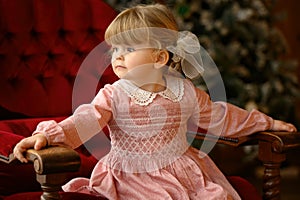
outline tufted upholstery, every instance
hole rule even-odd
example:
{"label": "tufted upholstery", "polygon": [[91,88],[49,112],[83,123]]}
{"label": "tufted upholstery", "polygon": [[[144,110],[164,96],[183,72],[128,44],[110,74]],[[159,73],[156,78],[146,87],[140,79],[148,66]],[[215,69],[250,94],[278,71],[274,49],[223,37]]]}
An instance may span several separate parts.
{"label": "tufted upholstery", "polygon": [[[9,132],[29,137],[39,121],[53,119],[59,121],[71,114],[74,103],[72,99],[73,86],[79,70],[88,54],[103,40],[104,33],[106,28],[116,15],[115,11],[108,5],[101,0],[0,0],[0,131]],[[36,182],[35,173],[31,164],[23,165],[16,163],[8,164],[0,163],[0,197],[19,192],[40,190],[40,185]],[[107,83],[114,82],[116,78],[109,66],[105,71],[105,66],[101,64],[89,66],[89,72],[80,74],[82,79],[87,79],[94,82],[99,80],[98,88]],[[96,160],[81,146],[78,150],[81,156],[82,165],[78,173],[70,174],[69,177],[80,176],[89,176]],[[81,103],[88,102],[93,97],[83,94],[75,106]],[[99,68],[103,68],[104,72],[100,80]],[[88,93],[94,94],[95,90]],[[87,87],[85,91],[91,89]]]}
{"label": "tufted upholstery", "polygon": [[[98,44],[103,40],[104,31],[115,15],[111,8],[100,0],[0,0],[0,84],[1,88],[0,103],[0,118],[4,119],[22,116],[38,117],[53,116],[65,116],[71,114],[72,104],[72,90],[74,79],[81,64],[89,52]],[[106,74],[113,77],[111,71]],[[99,82],[103,85],[104,82]]]}

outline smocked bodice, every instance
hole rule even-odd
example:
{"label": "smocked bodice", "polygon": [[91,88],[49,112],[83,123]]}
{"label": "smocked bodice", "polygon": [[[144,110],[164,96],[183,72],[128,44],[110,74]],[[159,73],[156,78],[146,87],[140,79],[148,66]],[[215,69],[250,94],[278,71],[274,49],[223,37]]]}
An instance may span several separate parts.
{"label": "smocked bodice", "polygon": [[184,91],[183,82],[181,79],[168,80],[173,83],[172,87],[168,87],[165,91],[158,93],[153,93],[139,89],[129,82],[125,81],[120,82],[115,86],[119,89],[114,95],[115,99],[123,99],[125,94],[132,100],[115,103],[114,119],[109,123],[111,143],[111,150],[107,157],[103,158],[110,167],[124,171],[131,172],[141,172],[158,170],[174,161],[186,151],[189,145],[186,140],[186,132],[187,128],[186,123],[191,114],[192,107],[183,103],[182,95]]}

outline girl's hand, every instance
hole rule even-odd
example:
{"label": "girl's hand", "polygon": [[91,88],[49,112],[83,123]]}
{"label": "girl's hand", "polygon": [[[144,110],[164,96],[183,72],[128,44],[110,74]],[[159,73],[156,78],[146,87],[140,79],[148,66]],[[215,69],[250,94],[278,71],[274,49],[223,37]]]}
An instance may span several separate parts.
{"label": "girl's hand", "polygon": [[276,131],[282,131],[295,132],[297,131],[296,127],[292,124],[284,122],[285,121],[278,120],[274,120],[273,125],[271,129],[271,130]]}
{"label": "girl's hand", "polygon": [[47,146],[47,139],[45,135],[41,134],[37,134],[30,137],[22,139],[15,147],[13,151],[15,157],[23,163],[27,163],[28,161],[23,155],[26,150],[32,148],[33,146],[35,150],[39,150],[46,146]]}

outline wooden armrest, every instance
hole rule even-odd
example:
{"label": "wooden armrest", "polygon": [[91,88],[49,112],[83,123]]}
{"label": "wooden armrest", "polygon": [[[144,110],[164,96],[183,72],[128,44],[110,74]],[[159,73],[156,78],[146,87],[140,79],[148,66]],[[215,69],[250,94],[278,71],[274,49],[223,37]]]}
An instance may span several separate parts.
{"label": "wooden armrest", "polygon": [[262,132],[258,132],[254,134],[247,136],[237,137],[239,138],[221,137],[195,132],[189,132],[188,135],[189,137],[201,140],[206,140],[228,145],[236,147],[244,145],[254,144],[258,144],[260,142],[258,141],[263,141],[272,143],[274,152],[276,152],[281,153],[291,149],[299,148],[300,146],[300,132],[282,132],[268,131],[264,131]]}
{"label": "wooden armrest", "polygon": [[195,133],[191,132],[187,134],[190,137],[199,140],[206,140],[214,142],[228,145],[236,147],[246,145],[258,145],[259,149],[258,157],[262,162],[265,167],[264,175],[263,180],[263,199],[280,199],[280,168],[281,164],[286,158],[286,153],[291,150],[296,149],[300,149],[300,132],[282,132],[264,131],[262,132],[258,132],[249,136],[245,136],[237,138],[218,137],[200,133]]}
{"label": "wooden armrest", "polygon": [[268,142],[272,144],[272,150],[277,153],[283,153],[289,150],[293,149],[300,148],[300,132],[274,132],[268,131],[270,132],[264,131],[266,132],[260,132],[252,136],[253,138],[254,139],[255,139],[262,142]]}
{"label": "wooden armrest", "polygon": [[280,173],[280,167],[282,162],[286,160],[286,154],[291,150],[300,148],[300,132],[295,133],[283,132],[261,132],[252,136],[257,139],[259,147],[258,157],[262,162],[265,168],[263,178],[263,199],[280,199],[280,184],[281,180]]}
{"label": "wooden armrest", "polygon": [[188,132],[188,137],[191,138],[198,140],[203,140],[208,141],[215,142],[219,144],[225,144],[230,146],[237,147],[246,144],[251,143],[255,143],[254,137],[248,136],[236,138],[224,137],[220,136],[220,137],[212,135],[196,132]]}
{"label": "wooden armrest", "polygon": [[66,182],[66,172],[75,172],[79,170],[80,164],[80,157],[78,153],[74,150],[69,148],[58,146],[52,146],[44,149],[39,150],[29,149],[26,154],[26,158],[34,164],[34,168],[37,174],[37,180],[41,185],[43,192],[42,197],[41,195],[41,200],[56,200],[60,199],[59,191],[61,190],[61,186]]}
{"label": "wooden armrest", "polygon": [[78,170],[80,166],[80,158],[78,154],[75,150],[69,148],[58,146],[54,146],[39,150],[29,149],[26,154],[26,158],[30,161],[34,163],[34,168],[37,174],[43,175],[44,174],[60,173],[69,172],[73,172],[78,171]]}

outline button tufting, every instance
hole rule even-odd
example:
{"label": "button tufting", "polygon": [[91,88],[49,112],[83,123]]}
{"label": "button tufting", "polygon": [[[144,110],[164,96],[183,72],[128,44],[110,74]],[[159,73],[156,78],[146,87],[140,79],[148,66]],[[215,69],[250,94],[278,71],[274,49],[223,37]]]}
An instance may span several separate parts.
{"label": "button tufting", "polygon": [[34,29],[33,28],[30,32],[30,34],[33,38],[34,36],[34,38],[39,36],[39,32],[38,32]]}
{"label": "button tufting", "polygon": [[49,59],[54,59],[55,58],[55,54],[53,52],[49,52],[48,51],[47,56]]}
{"label": "button tufting", "polygon": [[[46,116],[65,116],[72,113],[72,102],[73,83],[77,76],[78,70],[87,54],[98,44],[99,38],[103,40],[104,35],[103,31],[116,15],[113,9],[100,0],[49,0],[45,1],[21,0],[1,0],[0,22],[0,89],[2,93],[0,100],[0,109],[4,106],[10,116],[14,116],[14,111],[27,117]],[[112,77],[116,79],[111,69],[102,76],[101,86],[112,81]],[[0,116],[4,116],[0,110]]]}
{"label": "button tufting", "polygon": [[76,50],[75,53],[78,57],[82,57],[86,55],[85,54],[84,52],[80,50]]}
{"label": "button tufting", "polygon": [[36,76],[35,79],[38,80],[39,83],[42,84],[43,84],[43,83],[45,79],[44,75],[42,74],[40,74]]}
{"label": "button tufting", "polygon": [[25,62],[28,61],[30,56],[28,55],[23,54],[20,56],[20,60]]}
{"label": "button tufting", "polygon": [[93,35],[98,31],[94,28],[92,26],[91,28],[90,26],[87,30],[88,34]]}
{"label": "button tufting", "polygon": [[9,77],[7,80],[7,81],[10,85],[14,87],[15,86],[17,85],[17,82],[19,82],[19,78],[16,76],[12,77]]}
{"label": "button tufting", "polygon": [[62,28],[58,30],[58,33],[59,37],[64,38],[66,35],[67,31],[64,29]]}
{"label": "button tufting", "polygon": [[73,85],[75,79],[77,74],[75,74],[77,73],[73,74],[69,73],[71,74],[65,74],[64,77],[69,83]]}
{"label": "button tufting", "polygon": [[6,32],[5,34],[5,38],[9,40],[13,38],[14,38],[14,36],[15,34],[11,32]]}

